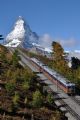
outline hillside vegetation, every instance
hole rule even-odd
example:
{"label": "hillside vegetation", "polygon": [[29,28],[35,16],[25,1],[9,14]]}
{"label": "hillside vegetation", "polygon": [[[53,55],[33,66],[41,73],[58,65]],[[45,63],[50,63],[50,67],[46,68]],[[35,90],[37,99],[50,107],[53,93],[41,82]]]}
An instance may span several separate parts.
{"label": "hillside vegetation", "polygon": [[54,105],[54,101],[53,94],[51,93],[46,92],[48,91],[43,91],[43,85],[39,83],[39,79],[36,74],[31,72],[31,70],[26,66],[24,69],[19,63],[20,57],[18,56],[18,52],[16,49],[15,51],[12,55],[9,51],[9,50],[1,45],[0,46],[0,120],[32,120],[30,119],[39,120],[66,120],[66,118],[62,112],[58,110],[55,104]]}

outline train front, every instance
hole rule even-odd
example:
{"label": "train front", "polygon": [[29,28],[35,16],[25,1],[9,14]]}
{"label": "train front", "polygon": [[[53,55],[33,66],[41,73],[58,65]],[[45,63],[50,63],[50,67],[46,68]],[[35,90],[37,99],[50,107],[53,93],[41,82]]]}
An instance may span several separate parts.
{"label": "train front", "polygon": [[75,84],[73,83],[69,83],[67,86],[67,93],[70,95],[75,95]]}

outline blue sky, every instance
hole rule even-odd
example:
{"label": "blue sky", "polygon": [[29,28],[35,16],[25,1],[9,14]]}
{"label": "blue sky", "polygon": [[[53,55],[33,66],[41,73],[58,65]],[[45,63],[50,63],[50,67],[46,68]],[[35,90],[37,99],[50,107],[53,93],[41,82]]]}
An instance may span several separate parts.
{"label": "blue sky", "polygon": [[19,15],[23,16],[30,26],[32,30],[36,32],[37,34],[41,36],[45,39],[55,40],[61,42],[61,43],[66,50],[69,50],[80,49],[80,29],[80,0],[0,0],[0,34],[3,34],[4,36],[5,37],[11,30],[14,23],[18,17]]}

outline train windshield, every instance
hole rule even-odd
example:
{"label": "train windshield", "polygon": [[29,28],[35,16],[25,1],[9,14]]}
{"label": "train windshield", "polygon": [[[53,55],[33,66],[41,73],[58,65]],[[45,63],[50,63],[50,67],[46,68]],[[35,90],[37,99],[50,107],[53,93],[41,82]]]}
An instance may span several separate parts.
{"label": "train windshield", "polygon": [[74,85],[72,86],[68,86],[68,93],[71,94],[75,94],[75,86]]}
{"label": "train windshield", "polygon": [[75,86],[68,86],[68,89],[75,89]]}

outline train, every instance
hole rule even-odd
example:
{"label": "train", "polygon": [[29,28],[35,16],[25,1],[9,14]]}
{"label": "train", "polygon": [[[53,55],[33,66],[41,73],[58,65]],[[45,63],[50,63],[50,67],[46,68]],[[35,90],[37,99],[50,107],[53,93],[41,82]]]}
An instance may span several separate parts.
{"label": "train", "polygon": [[66,93],[69,95],[74,95],[75,93],[75,84],[70,82],[70,81],[65,78],[58,73],[54,70],[51,69],[47,66],[37,59],[35,58],[31,58],[31,62],[33,65],[34,66],[40,71],[38,72],[43,72],[44,75],[55,84]]}

